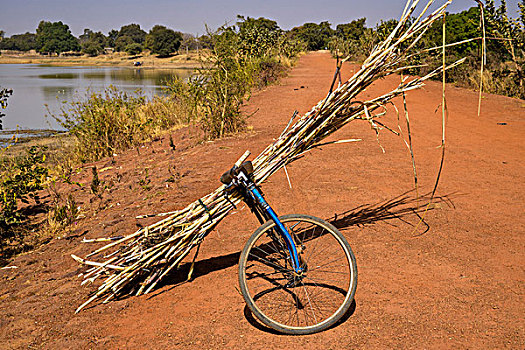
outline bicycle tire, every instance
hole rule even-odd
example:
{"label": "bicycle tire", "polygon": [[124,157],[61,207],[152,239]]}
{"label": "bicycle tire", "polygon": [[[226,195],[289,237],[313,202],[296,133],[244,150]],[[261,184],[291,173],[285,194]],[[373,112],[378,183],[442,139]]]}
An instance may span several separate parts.
{"label": "bicycle tire", "polygon": [[[331,327],[345,315],[353,301],[357,285],[357,267],[355,257],[346,239],[334,226],[323,220],[309,215],[291,214],[279,218],[294,238],[300,258],[301,266],[305,271],[302,277],[293,276],[294,272],[290,262],[289,253],[285,245],[274,232],[275,222],[269,221],[258,228],[248,240],[241,254],[239,264],[239,281],[241,292],[249,309],[263,324],[281,333],[296,335],[316,333]],[[314,297],[322,300],[313,301]]]}

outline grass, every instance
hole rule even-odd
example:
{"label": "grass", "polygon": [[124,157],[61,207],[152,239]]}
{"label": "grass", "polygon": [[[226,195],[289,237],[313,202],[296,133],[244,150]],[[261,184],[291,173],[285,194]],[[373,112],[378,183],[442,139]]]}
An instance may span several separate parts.
{"label": "grass", "polygon": [[157,136],[172,128],[187,124],[189,120],[185,108],[174,98],[157,96],[152,99],[148,99],[142,94],[130,94],[120,91],[114,87],[109,87],[104,93],[89,93],[87,100],[74,102],[67,107],[58,115],[52,115],[72,136],[74,140],[72,155],[81,163],[96,160],[136,146]]}

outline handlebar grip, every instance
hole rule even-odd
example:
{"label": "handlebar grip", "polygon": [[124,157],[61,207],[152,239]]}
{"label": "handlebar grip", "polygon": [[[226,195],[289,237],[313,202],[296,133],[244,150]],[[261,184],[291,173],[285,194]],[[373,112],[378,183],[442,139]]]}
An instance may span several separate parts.
{"label": "handlebar grip", "polygon": [[220,179],[221,183],[226,184],[224,185],[229,185],[231,182],[233,178],[232,174],[232,170],[235,168],[233,168],[227,171],[223,174],[222,175]]}

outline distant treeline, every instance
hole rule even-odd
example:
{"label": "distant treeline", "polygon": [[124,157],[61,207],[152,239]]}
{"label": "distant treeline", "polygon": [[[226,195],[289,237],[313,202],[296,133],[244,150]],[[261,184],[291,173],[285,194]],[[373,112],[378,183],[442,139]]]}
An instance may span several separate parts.
{"label": "distant treeline", "polygon": [[5,50],[27,51],[34,50],[42,54],[60,54],[66,52],[78,52],[93,56],[104,54],[108,48],[134,55],[140,53],[146,49],[157,55],[168,55],[177,51],[182,44],[191,49],[197,44],[194,36],[175,31],[164,26],[156,25],[147,33],[137,24],[131,24],[123,26],[118,30],[112,30],[106,35],[101,32],[95,32],[90,29],[84,29],[84,33],[77,38],[71,33],[68,25],[61,22],[54,22],[40,21],[35,33],[19,34],[4,38],[4,32],[0,30],[0,49]]}
{"label": "distant treeline", "polygon": [[[90,29],[84,29],[84,33],[77,38],[71,32],[68,25],[61,22],[54,22],[40,21],[35,33],[16,34],[5,38],[5,32],[0,29],[0,50],[9,50],[26,52],[32,50],[45,55],[67,53],[82,53],[91,56],[103,55],[109,51],[124,52],[134,56],[145,50],[161,56],[165,56],[175,53],[180,49],[191,50],[210,47],[210,35],[206,34],[198,37],[191,34],[176,31],[161,25],[156,25],[148,32],[144,31],[139,24],[130,24],[122,26],[119,30],[113,29],[106,35],[100,31],[96,32]],[[264,18],[252,19],[248,17],[249,20],[253,20],[259,26],[269,31],[276,37],[287,33],[279,27],[275,21]],[[240,21],[245,21],[244,17],[238,16]]]}

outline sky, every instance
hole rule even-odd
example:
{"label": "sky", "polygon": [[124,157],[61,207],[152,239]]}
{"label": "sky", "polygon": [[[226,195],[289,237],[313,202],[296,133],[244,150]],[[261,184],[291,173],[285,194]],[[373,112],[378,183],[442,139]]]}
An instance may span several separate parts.
{"label": "sky", "polygon": [[[81,34],[85,28],[106,33],[112,29],[119,29],[123,24],[138,23],[146,32],[156,24],[161,24],[178,31],[197,35],[205,32],[205,24],[214,29],[226,23],[235,24],[237,14],[258,18],[265,17],[276,21],[281,28],[287,30],[305,23],[327,21],[331,23],[334,29],[337,24],[346,23],[359,18],[367,17],[367,27],[372,27],[382,19],[399,18],[406,0],[257,0],[85,0],[0,0],[0,30],[4,30],[7,36],[28,32],[35,32],[40,20],[61,21],[68,24],[75,37]],[[454,13],[476,6],[475,0],[454,0],[448,11]],[[506,0],[512,18],[517,16],[517,0]],[[444,0],[437,0],[439,4]]]}

